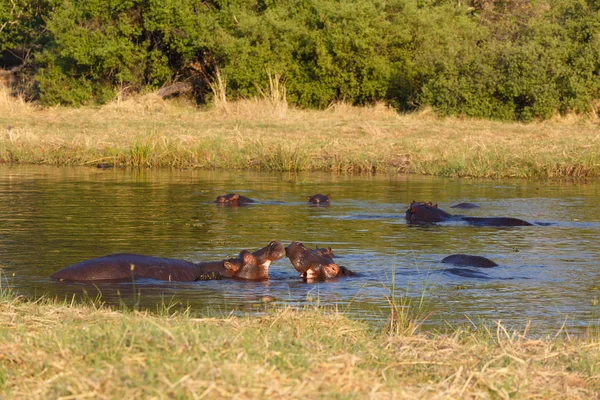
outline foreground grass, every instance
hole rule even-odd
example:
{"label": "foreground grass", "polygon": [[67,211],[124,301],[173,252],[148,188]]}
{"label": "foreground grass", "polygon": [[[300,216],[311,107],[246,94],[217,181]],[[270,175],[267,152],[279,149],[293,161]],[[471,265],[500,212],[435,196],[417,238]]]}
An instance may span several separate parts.
{"label": "foreground grass", "polygon": [[375,331],[363,323],[350,320],[336,313],[314,308],[299,312],[288,309],[278,309],[263,317],[195,318],[185,313],[165,315],[127,311],[115,311],[99,305],[73,305],[44,299],[32,302],[4,293],[0,298],[0,397],[21,399],[72,398],[330,398],[570,398],[592,398],[600,394],[600,341],[596,335],[581,340],[561,336],[550,339],[529,339],[507,332],[501,327],[431,335]]}
{"label": "foreground grass", "polygon": [[383,106],[360,108],[338,105],[324,111],[306,111],[291,109],[284,103],[276,103],[265,99],[227,103],[206,112],[184,102],[164,101],[152,94],[125,101],[118,101],[100,108],[69,109],[65,108],[38,109],[0,90],[0,144],[0,162],[64,165],[93,165],[107,163],[123,166],[151,167],[247,169],[285,171],[398,172],[449,176],[543,178],[600,176],[600,137],[598,120],[566,119],[528,125],[464,119],[440,119],[428,114],[400,115]]}

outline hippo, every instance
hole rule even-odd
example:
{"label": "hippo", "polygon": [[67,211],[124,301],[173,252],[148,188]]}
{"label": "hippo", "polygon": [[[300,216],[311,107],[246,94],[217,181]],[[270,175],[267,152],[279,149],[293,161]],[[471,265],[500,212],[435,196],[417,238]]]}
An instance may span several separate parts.
{"label": "hippo", "polygon": [[467,203],[459,203],[451,206],[450,208],[465,209],[472,209],[479,208],[479,206],[475,204],[466,202]]}
{"label": "hippo", "polygon": [[523,220],[517,218],[507,217],[469,217],[461,216],[460,218],[465,221],[472,225],[481,226],[495,226],[499,227],[514,226],[532,226],[533,224]]}
{"label": "hippo", "polygon": [[235,206],[245,205],[254,203],[255,201],[247,197],[240,195],[236,193],[226,194],[227,195],[218,196],[215,202],[220,205]]}
{"label": "hippo", "polygon": [[330,202],[330,194],[324,195],[320,194],[316,194],[312,196],[307,196],[308,202],[312,204],[329,204]]}
{"label": "hippo", "polygon": [[294,267],[306,281],[324,280],[346,276],[356,275],[347,268],[336,264],[329,258],[319,255],[305,247],[301,242],[291,242],[285,249],[286,254]]}
{"label": "hippo", "polygon": [[64,268],[51,275],[50,278],[62,281],[96,281],[101,280],[128,281],[133,279],[146,278],[169,281],[191,281],[211,279],[230,278],[246,280],[268,280],[268,269],[271,263],[284,257],[286,253],[283,245],[277,241],[273,241],[266,246],[252,253],[247,250],[242,250],[237,258],[232,258],[221,261],[195,263],[181,260],[126,253],[113,254],[80,262]]}
{"label": "hippo", "polygon": [[450,220],[464,221],[472,225],[481,226],[495,226],[499,227],[518,226],[532,226],[533,224],[517,218],[505,217],[469,217],[458,215],[452,215],[442,210],[430,202],[417,202],[413,201],[410,205],[405,214],[405,219],[412,224],[418,224],[440,222]]}
{"label": "hippo", "polygon": [[413,201],[410,205],[405,214],[405,218],[411,223],[418,223],[441,222],[448,219],[452,217],[452,215],[438,208],[437,204],[432,204],[432,202],[417,202]]}
{"label": "hippo", "polygon": [[441,263],[459,265],[457,266],[461,266],[487,268],[498,266],[498,264],[491,260],[485,257],[473,255],[461,254],[454,254],[449,256],[448,256],[441,260]]}

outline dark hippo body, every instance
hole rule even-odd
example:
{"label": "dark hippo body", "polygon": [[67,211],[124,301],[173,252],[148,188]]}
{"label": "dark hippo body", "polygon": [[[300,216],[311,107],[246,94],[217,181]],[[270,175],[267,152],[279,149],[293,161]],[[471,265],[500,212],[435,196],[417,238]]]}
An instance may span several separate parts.
{"label": "dark hippo body", "polygon": [[218,196],[215,202],[220,205],[230,206],[234,206],[246,205],[254,203],[255,201],[247,197],[240,195],[236,193],[226,194],[227,195]]}
{"label": "dark hippo body", "polygon": [[412,224],[421,224],[439,222],[450,220],[463,221],[476,226],[495,226],[499,227],[520,226],[531,226],[532,224],[526,221],[517,218],[505,217],[469,217],[458,215],[452,215],[438,208],[436,204],[421,202],[412,202],[406,212],[405,217],[407,221]]}
{"label": "dark hippo body", "polygon": [[301,276],[308,281],[323,280],[346,276],[356,275],[345,267],[336,264],[329,258],[319,255],[307,248],[301,242],[293,242],[285,248],[287,256],[296,270],[301,273]]}
{"label": "dark hippo body", "polygon": [[246,250],[242,250],[238,257],[220,261],[196,263],[181,260],[126,253],[113,254],[80,262],[64,268],[53,274],[51,278],[59,280],[76,281],[92,281],[103,280],[126,281],[143,278],[171,281],[193,281],[207,279],[231,278],[251,280],[263,280],[268,279],[268,269],[272,261],[285,257],[285,248],[281,243],[274,241],[267,246],[252,253]]}
{"label": "dark hippo body", "polygon": [[315,195],[307,197],[309,203],[314,204],[329,204],[330,202],[330,194],[325,195],[319,194],[315,194]]}
{"label": "dark hippo body", "polygon": [[437,204],[434,205],[430,202],[427,203],[423,202],[415,202],[413,201],[410,205],[405,214],[405,219],[411,223],[420,223],[441,222],[445,220],[450,219],[452,215],[438,208]]}
{"label": "dark hippo body", "polygon": [[472,267],[489,268],[497,266],[498,264],[491,260],[485,257],[473,255],[459,254],[455,254],[446,257],[440,261],[441,263]]}
{"label": "dark hippo body", "polygon": [[523,220],[517,218],[505,217],[467,217],[461,216],[461,220],[468,222],[470,224],[480,226],[496,226],[500,227],[511,226],[532,226],[533,224]]}
{"label": "dark hippo body", "polygon": [[466,202],[468,203],[459,203],[451,206],[450,208],[465,209],[472,209],[479,208],[479,206],[475,204]]}

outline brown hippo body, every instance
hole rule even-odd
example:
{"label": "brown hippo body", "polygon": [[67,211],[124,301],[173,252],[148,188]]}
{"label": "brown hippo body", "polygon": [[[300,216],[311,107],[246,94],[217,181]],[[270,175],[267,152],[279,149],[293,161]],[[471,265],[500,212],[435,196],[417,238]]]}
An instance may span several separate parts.
{"label": "brown hippo body", "polygon": [[118,253],[83,261],[64,268],[53,274],[51,278],[60,280],[81,281],[110,280],[117,280],[124,281],[142,278],[149,278],[158,280],[177,281],[196,281],[204,274],[217,273],[241,268],[241,260],[235,259],[197,264],[181,260],[126,253]]}
{"label": "brown hippo body", "polygon": [[472,225],[481,226],[495,226],[499,227],[522,226],[531,226],[532,224],[526,221],[517,218],[505,217],[469,217],[458,215],[452,215],[442,210],[430,202],[413,202],[410,205],[405,214],[405,219],[412,224],[422,224],[440,222],[451,220],[464,221]]}
{"label": "brown hippo body", "polygon": [[226,194],[227,195],[218,196],[215,202],[220,205],[229,206],[234,206],[246,205],[254,203],[255,201],[247,197],[240,195],[236,193]]}
{"label": "brown hippo body", "polygon": [[105,280],[124,281],[143,278],[171,281],[193,281],[207,279],[229,278],[251,280],[263,280],[268,279],[268,269],[272,261],[285,257],[285,248],[281,243],[275,241],[253,253],[242,249],[238,258],[233,258],[221,261],[194,263],[175,259],[163,258],[127,253],[113,254],[80,262],[64,268],[53,274],[51,278],[59,280],[76,281],[90,281]]}
{"label": "brown hippo body", "polygon": [[494,267],[499,265],[491,260],[485,257],[473,255],[459,254],[456,254],[445,257],[441,262],[441,263],[472,267],[489,268]]}
{"label": "brown hippo body", "polygon": [[296,270],[301,273],[302,277],[309,281],[330,279],[345,276],[351,276],[355,274],[345,267],[336,264],[329,258],[319,255],[307,248],[301,242],[293,242],[285,248],[287,256]]}
{"label": "brown hippo body", "polygon": [[330,194],[325,195],[319,194],[315,194],[315,195],[307,197],[309,203],[314,204],[330,204]]}

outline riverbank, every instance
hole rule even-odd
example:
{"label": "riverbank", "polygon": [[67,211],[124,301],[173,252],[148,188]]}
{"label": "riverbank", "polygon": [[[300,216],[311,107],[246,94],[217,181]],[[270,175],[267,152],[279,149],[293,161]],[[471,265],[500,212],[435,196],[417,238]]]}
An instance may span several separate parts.
{"label": "riverbank", "polygon": [[156,167],[285,171],[321,171],[362,173],[383,172],[465,177],[563,178],[600,176],[600,137],[598,120],[562,119],[541,123],[525,124],[451,118],[441,119],[427,113],[400,115],[382,105],[365,108],[356,108],[341,104],[322,111],[289,109],[285,103],[265,99],[223,103],[209,110],[203,110],[184,101],[166,101],[153,94],[126,100],[119,100],[99,108],[59,108],[39,109],[19,99],[11,98],[3,89],[0,97],[0,162],[60,165],[96,165],[101,163],[126,167]]}
{"label": "riverbank", "polygon": [[96,303],[78,305],[45,299],[29,301],[5,290],[0,296],[0,390],[6,398],[23,399],[70,398],[408,398],[550,398],[589,399],[600,395],[600,340],[596,331],[583,338],[574,338],[561,331],[551,338],[535,339],[507,331],[500,325],[465,328],[442,334],[423,334],[413,329],[377,330],[361,322],[348,319],[333,310],[314,308],[298,311],[287,308],[275,309],[261,317],[240,317],[196,318],[186,312],[171,313],[166,308],[155,314],[128,310],[116,311]]}

